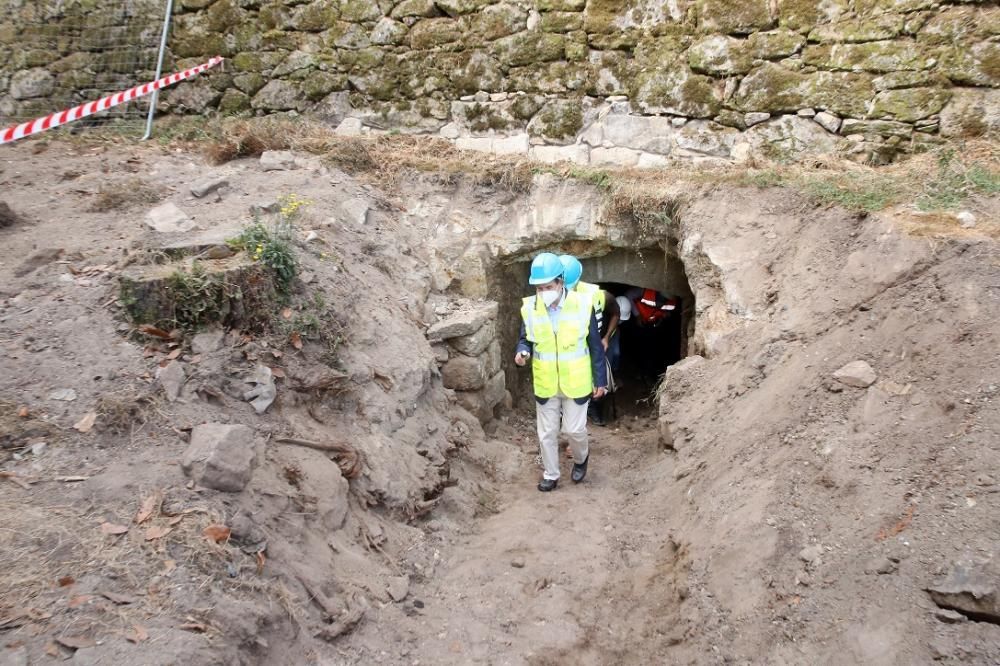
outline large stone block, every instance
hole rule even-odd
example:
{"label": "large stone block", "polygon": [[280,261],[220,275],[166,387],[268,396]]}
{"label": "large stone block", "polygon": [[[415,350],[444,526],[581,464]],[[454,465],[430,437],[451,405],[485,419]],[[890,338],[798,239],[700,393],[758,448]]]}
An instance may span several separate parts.
{"label": "large stone block", "polygon": [[579,100],[552,100],[545,105],[532,119],[527,126],[529,136],[545,139],[548,143],[565,144],[572,143],[583,125],[583,112]]}
{"label": "large stone block", "polygon": [[715,122],[696,120],[687,123],[676,132],[675,139],[678,149],[699,155],[718,157],[730,157],[732,149],[740,135],[739,131],[733,128],[723,126]]}
{"label": "large stone block", "polygon": [[530,156],[533,160],[544,163],[551,164],[562,162],[569,162],[577,164],[589,164],[589,145],[581,144],[576,145],[562,146],[535,146],[530,149]]}
{"label": "large stone block", "polygon": [[955,610],[976,619],[994,623],[1000,623],[1000,590],[997,583],[1000,578],[1000,572],[994,560],[975,561],[967,558],[954,563],[951,571],[945,578],[929,587],[927,591],[935,603],[942,607]]}
{"label": "large stone block", "polygon": [[874,17],[841,21],[836,23],[819,25],[809,33],[809,40],[813,42],[836,42],[857,43],[893,39],[902,33],[904,25],[904,16],[900,14],[885,14]]}
{"label": "large stone block", "polygon": [[592,166],[612,166],[621,167],[636,166],[642,153],[636,150],[622,147],[595,147],[591,149],[590,157]]}
{"label": "large stone block", "polygon": [[748,34],[773,27],[777,23],[771,15],[769,0],[742,0],[735,2],[728,0],[697,0],[698,27],[706,31],[730,34]]}
{"label": "large stone block", "polygon": [[751,69],[752,60],[747,41],[721,35],[714,35],[704,38],[692,45],[688,51],[688,63],[693,71],[714,76],[729,76],[746,73]]}
{"label": "large stone block", "polygon": [[496,337],[496,326],[493,320],[489,320],[475,332],[469,335],[452,338],[449,342],[453,348],[462,353],[471,356],[477,356],[486,350]]}
{"label": "large stone block", "polygon": [[29,99],[47,96],[53,92],[55,84],[55,79],[47,70],[40,68],[33,68],[16,72],[12,77],[10,83],[10,94],[15,99]]}
{"label": "large stone block", "polygon": [[940,132],[943,136],[952,137],[1000,136],[1000,89],[955,89],[951,100],[940,113]]}
{"label": "large stone block", "polygon": [[912,122],[923,119],[938,113],[944,108],[951,96],[951,91],[937,88],[908,88],[880,92],[875,97],[870,114],[873,118],[894,120],[905,122]]}
{"label": "large stone block", "polygon": [[461,355],[456,355],[441,367],[442,380],[444,387],[462,391],[473,391],[483,387],[488,376],[487,367],[489,360],[487,353],[476,357]]}
{"label": "large stone block", "polygon": [[477,417],[484,424],[493,418],[493,409],[502,402],[506,394],[505,373],[501,371],[489,378],[482,389],[475,391],[456,391],[456,398],[459,404]]}
{"label": "large stone block", "polygon": [[675,65],[667,67],[639,73],[631,84],[634,91],[632,95],[638,108],[645,113],[665,113],[693,118],[709,118],[715,116],[721,105],[721,91],[713,78],[692,73],[685,65]]}
{"label": "large stone block", "polygon": [[458,21],[448,18],[432,18],[419,21],[410,28],[409,36],[410,46],[414,49],[423,50],[459,41],[462,35],[462,30]]}
{"label": "large stone block", "polygon": [[251,104],[253,108],[266,111],[295,110],[302,108],[303,98],[298,86],[291,82],[275,79],[271,79],[254,97]]}
{"label": "large stone block", "polygon": [[916,42],[908,41],[885,40],[858,44],[844,43],[829,45],[824,44],[808,46],[803,50],[803,61],[807,64],[823,69],[849,71],[864,71],[880,73],[907,70],[921,70],[931,68],[937,61],[935,51],[929,51]]}
{"label": "large stone block", "polygon": [[753,154],[772,160],[789,161],[806,154],[828,154],[836,151],[838,144],[838,138],[830,134],[822,127],[810,119],[786,115],[751,127],[744,135],[751,147]]}
{"label": "large stone block", "polygon": [[485,301],[485,302],[468,305],[455,313],[429,327],[427,331],[427,338],[433,341],[448,340],[463,336],[468,336],[476,332],[488,322],[496,320],[498,313],[498,303],[494,301]]}
{"label": "large stone block", "polygon": [[192,431],[190,444],[183,457],[181,464],[182,468],[198,485],[226,492],[240,492],[250,481],[256,461],[256,455],[253,429],[246,426],[211,423],[196,426]]}
{"label": "large stone block", "polygon": [[941,67],[944,74],[955,83],[976,86],[1000,87],[1000,43],[990,41],[975,44],[971,46],[963,44],[953,46],[942,55]]}

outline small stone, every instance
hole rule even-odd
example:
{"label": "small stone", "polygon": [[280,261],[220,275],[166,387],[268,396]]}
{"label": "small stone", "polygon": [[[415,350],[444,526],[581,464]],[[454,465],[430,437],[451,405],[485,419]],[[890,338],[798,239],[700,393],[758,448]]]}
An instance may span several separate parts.
{"label": "small stone", "polygon": [[243,425],[230,425],[218,423],[210,423],[195,426],[191,433],[191,442],[181,462],[182,469],[199,485],[226,492],[240,492],[250,481],[256,461],[253,429]]}
{"label": "small stone", "polygon": [[157,379],[163,388],[168,401],[173,402],[179,398],[185,379],[185,373],[182,364],[175,360],[170,362],[165,366],[157,370]]}
{"label": "small stone", "polygon": [[935,611],[935,617],[942,622],[949,624],[954,624],[966,622],[969,619],[964,615],[954,610],[948,609],[939,609]]}
{"label": "small stone", "polygon": [[676,128],[681,128],[687,123],[687,119],[682,117],[673,117],[671,120],[671,125]]}
{"label": "small stone", "polygon": [[812,119],[828,131],[835,134],[838,133],[842,122],[840,118],[827,112],[818,112]]}
{"label": "small stone", "polygon": [[246,378],[244,382],[256,385],[242,395],[244,399],[250,402],[257,414],[264,414],[276,397],[276,388],[271,369],[264,365],[258,365],[255,369],[254,374]]}
{"label": "small stone", "polygon": [[273,201],[268,201],[264,202],[259,202],[251,205],[249,209],[251,216],[256,217],[279,212],[281,207],[280,203]]}
{"label": "small stone", "polygon": [[962,228],[972,228],[976,226],[977,220],[976,216],[969,211],[965,210],[958,213],[956,217]]}
{"label": "small stone", "polygon": [[74,389],[68,388],[58,389],[50,393],[48,397],[50,400],[67,401],[72,401],[77,399],[77,395]]}
{"label": "small stone", "polygon": [[228,258],[235,254],[233,250],[227,245],[214,245],[204,251],[203,256],[208,259],[217,260]]}
{"label": "small stone", "polygon": [[361,118],[347,117],[349,118],[344,118],[334,131],[334,133],[340,136],[358,136],[362,135],[363,125]]}
{"label": "small stone", "polygon": [[766,112],[751,112],[744,115],[744,123],[748,128],[766,121],[770,119],[771,114]]}
{"label": "small stone", "polygon": [[217,177],[215,178],[207,179],[199,182],[192,186],[190,190],[192,195],[198,199],[221,188],[228,187],[229,183],[225,177]]}
{"label": "small stone", "polygon": [[887,557],[876,557],[865,569],[865,573],[884,575],[894,573],[898,568],[898,563]]}
{"label": "small stone", "polygon": [[497,102],[506,101],[508,98],[508,92],[499,92],[497,93],[491,93],[489,96],[489,100],[492,102]]}
{"label": "small stone", "polygon": [[261,155],[259,163],[263,171],[273,171],[292,170],[297,167],[294,154],[289,151],[264,151]]}
{"label": "small stone", "polygon": [[213,329],[215,330],[206,331],[199,333],[192,339],[191,345],[192,353],[198,355],[211,353],[221,348],[226,333],[221,329]]}
{"label": "small stone", "polygon": [[47,442],[37,442],[31,446],[31,451],[32,455],[37,457],[43,454],[47,447]]}
{"label": "small stone", "polygon": [[403,601],[408,596],[409,590],[409,578],[405,576],[391,578],[386,589],[391,599],[398,603]]}
{"label": "small stone", "polygon": [[809,564],[815,565],[820,562],[823,552],[823,548],[820,544],[816,544],[803,548],[799,553],[799,558],[803,561]]}
{"label": "small stone", "polygon": [[147,213],[145,221],[146,225],[155,231],[161,233],[176,233],[189,231],[195,227],[195,223],[175,204],[168,202],[152,209]]}
{"label": "small stone", "polygon": [[488,92],[484,91],[478,91],[474,96],[474,101],[482,104],[490,101],[490,96]]}
{"label": "small stone", "polygon": [[847,364],[842,367],[833,374],[834,379],[846,385],[858,388],[866,388],[872,385],[876,381],[877,377],[876,373],[867,362],[859,360]]}
{"label": "small stone", "polygon": [[804,108],[797,111],[797,116],[807,118],[812,118],[816,116],[816,111],[811,108]]}
{"label": "small stone", "polygon": [[524,557],[515,557],[510,563],[513,568],[524,568],[526,563]]}

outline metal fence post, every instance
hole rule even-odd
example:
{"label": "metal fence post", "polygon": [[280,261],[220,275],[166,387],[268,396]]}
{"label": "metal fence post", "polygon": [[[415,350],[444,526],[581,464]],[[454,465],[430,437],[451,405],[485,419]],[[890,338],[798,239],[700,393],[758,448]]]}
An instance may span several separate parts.
{"label": "metal fence post", "polygon": [[[154,80],[158,80],[161,76],[172,13],[173,0],[166,0],[166,9],[155,75]],[[145,135],[142,138],[143,142],[151,137],[154,117],[158,99],[158,91],[154,91],[150,99],[150,104],[147,118]]]}

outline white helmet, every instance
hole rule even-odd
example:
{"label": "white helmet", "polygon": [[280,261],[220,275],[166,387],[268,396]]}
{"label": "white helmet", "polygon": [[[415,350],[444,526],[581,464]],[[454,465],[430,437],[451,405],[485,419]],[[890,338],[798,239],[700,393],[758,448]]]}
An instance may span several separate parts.
{"label": "white helmet", "polygon": [[620,314],[619,317],[622,322],[630,320],[631,314],[631,302],[624,296],[619,296],[615,298],[620,310]]}

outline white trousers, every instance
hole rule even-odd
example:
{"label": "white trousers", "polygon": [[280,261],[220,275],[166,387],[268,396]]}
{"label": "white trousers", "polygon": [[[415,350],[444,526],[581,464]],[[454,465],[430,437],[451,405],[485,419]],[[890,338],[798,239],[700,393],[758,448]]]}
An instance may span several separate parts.
{"label": "white trousers", "polygon": [[544,405],[536,403],[536,416],[541,455],[544,467],[543,478],[554,480],[560,479],[560,474],[558,437],[561,423],[562,431],[568,438],[575,463],[580,463],[587,459],[589,452],[587,425],[587,414],[588,402],[579,405],[572,399],[557,396],[547,400]]}

